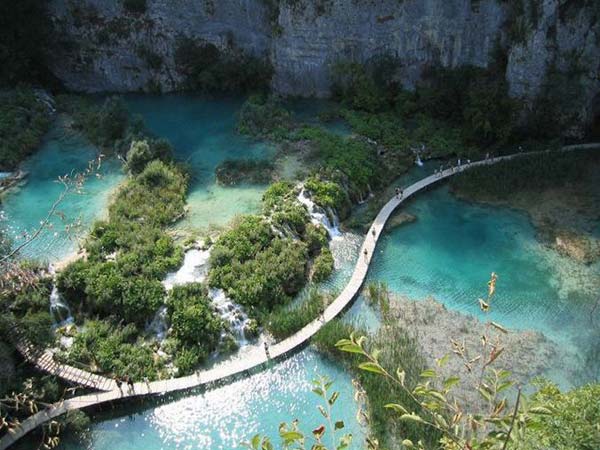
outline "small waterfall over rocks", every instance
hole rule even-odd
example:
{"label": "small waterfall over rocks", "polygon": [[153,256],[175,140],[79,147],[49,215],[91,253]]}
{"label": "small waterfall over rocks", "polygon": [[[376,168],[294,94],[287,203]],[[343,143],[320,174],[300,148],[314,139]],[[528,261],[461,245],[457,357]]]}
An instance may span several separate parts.
{"label": "small waterfall over rocks", "polygon": [[[245,345],[248,341],[245,335],[245,328],[250,322],[249,318],[242,308],[231,300],[222,289],[209,289],[209,296],[222,319],[229,327],[231,332],[240,345]],[[222,336],[223,337],[228,333],[224,332]]]}
{"label": "small waterfall over rocks", "polygon": [[312,222],[315,224],[324,226],[331,238],[339,237],[342,234],[339,229],[339,221],[335,212],[330,209],[326,210],[315,204],[309,196],[304,188],[302,188],[298,196],[298,200],[307,207]]}
{"label": "small waterfall over rocks", "polygon": [[[210,249],[202,249],[195,247],[185,252],[183,264],[176,272],[169,273],[163,281],[166,291],[170,290],[175,286],[195,282],[203,282],[207,276],[210,253]],[[245,334],[245,328],[251,321],[240,305],[231,300],[222,289],[209,289],[208,294],[215,309],[225,323],[240,346],[246,345],[248,340]],[[167,316],[167,308],[164,304],[156,313],[146,330],[156,336],[159,341],[164,340],[168,333]],[[221,338],[225,338],[228,332],[224,331]]]}
{"label": "small waterfall over rocks", "polygon": [[[54,281],[49,299],[50,305],[50,313],[56,327],[60,327],[75,323],[70,309],[59,292]],[[48,269],[49,273],[54,277],[56,272],[54,268],[51,264]]]}

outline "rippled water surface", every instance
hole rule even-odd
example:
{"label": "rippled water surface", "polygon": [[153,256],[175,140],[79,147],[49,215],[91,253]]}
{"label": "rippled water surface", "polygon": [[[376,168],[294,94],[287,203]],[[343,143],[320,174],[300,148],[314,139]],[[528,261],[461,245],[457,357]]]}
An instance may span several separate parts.
{"label": "rippled water surface", "polygon": [[173,400],[168,400],[144,410],[135,410],[119,417],[99,416],[84,441],[67,441],[60,448],[64,450],[116,450],[201,449],[224,450],[239,448],[242,441],[248,440],[256,433],[267,434],[278,444],[278,426],[283,421],[300,420],[303,430],[309,432],[324,421],[317,409],[320,400],[311,390],[311,380],[318,376],[326,376],[335,381],[334,386],[341,394],[334,408],[336,420],[344,420],[347,431],[353,434],[356,449],[362,448],[363,430],[355,418],[358,406],[353,399],[353,388],[348,374],[310,350],[306,350],[264,371],[204,393],[192,393]]}

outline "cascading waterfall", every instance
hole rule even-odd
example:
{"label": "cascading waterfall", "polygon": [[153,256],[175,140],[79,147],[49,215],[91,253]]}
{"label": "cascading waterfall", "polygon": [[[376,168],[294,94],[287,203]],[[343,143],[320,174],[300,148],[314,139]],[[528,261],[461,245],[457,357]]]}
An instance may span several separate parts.
{"label": "cascading waterfall", "polygon": [[422,160],[421,161],[420,153],[417,153],[416,155],[416,159],[415,161],[416,165],[420,166],[424,166],[422,165],[424,164]]}
{"label": "cascading waterfall", "polygon": [[311,221],[315,224],[324,226],[331,238],[338,237],[342,234],[339,229],[339,221],[336,214],[331,210],[327,211],[315,204],[309,196],[304,188],[302,188],[298,196],[298,200],[304,205],[305,205],[311,217]]}
{"label": "cascading waterfall", "polygon": [[[68,305],[61,296],[55,283],[54,282],[49,299],[50,305],[50,313],[56,327],[60,327],[71,324],[75,321],[74,320]],[[49,267],[49,272],[54,278],[55,270],[51,264]]]}
{"label": "cascading waterfall", "polygon": [[[245,327],[249,324],[250,320],[246,313],[242,309],[242,308],[231,300],[222,289],[209,289],[209,295],[216,309],[219,313],[223,321],[228,324],[231,332],[241,346],[247,344],[248,342],[245,335]],[[226,333],[224,332],[222,337],[224,337]]]}
{"label": "cascading waterfall", "polygon": [[[208,272],[208,263],[210,255],[210,250],[202,250],[195,247],[185,252],[184,261],[179,270],[168,274],[163,282],[166,290],[170,290],[175,286],[195,282],[203,282]],[[244,331],[250,320],[247,315],[240,306],[227,297],[224,291],[220,289],[209,289],[208,295],[221,319],[229,326],[231,333],[237,340],[240,347],[248,343]],[[166,336],[168,331],[167,318],[167,309],[164,304],[157,312],[151,322],[147,327],[147,331],[153,334],[161,342]],[[226,336],[227,332],[223,332],[222,339]]]}

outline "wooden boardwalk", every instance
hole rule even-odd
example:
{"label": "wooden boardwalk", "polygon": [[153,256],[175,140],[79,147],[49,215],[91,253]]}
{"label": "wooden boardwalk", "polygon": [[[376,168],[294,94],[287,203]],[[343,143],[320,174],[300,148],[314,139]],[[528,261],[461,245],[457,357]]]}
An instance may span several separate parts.
{"label": "wooden boardwalk", "polygon": [[116,384],[112,379],[83,370],[69,365],[56,362],[52,353],[46,349],[41,349],[33,344],[25,335],[23,331],[14,324],[9,329],[8,335],[18,352],[22,355],[24,359],[32,364],[42,371],[60,378],[74,385],[104,391],[110,391],[117,388]]}
{"label": "wooden boardwalk", "polygon": [[[23,421],[20,426],[0,438],[0,450],[4,450],[26,434],[46,422],[71,410],[76,410],[120,399],[161,394],[184,390],[229,378],[263,366],[269,361],[263,349],[255,348],[242,358],[226,361],[210,369],[199,371],[189,376],[145,383],[136,383],[130,392],[125,385],[120,390],[115,386],[110,391],[80,396],[55,404]],[[304,345],[327,323],[331,321],[350,305],[359,292],[365,280],[370,263],[378,241],[389,218],[397,207],[413,195],[440,181],[470,168],[492,164],[530,154],[544,152],[530,152],[498,157],[466,164],[457,169],[447,169],[441,173],[428,176],[405,188],[401,198],[394,197],[385,204],[376,217],[364,240],[354,271],[348,283],[339,295],[325,310],[323,316],[316,319],[291,336],[269,347],[270,359],[283,358]],[[563,147],[564,151],[580,149],[600,148],[600,143]]]}

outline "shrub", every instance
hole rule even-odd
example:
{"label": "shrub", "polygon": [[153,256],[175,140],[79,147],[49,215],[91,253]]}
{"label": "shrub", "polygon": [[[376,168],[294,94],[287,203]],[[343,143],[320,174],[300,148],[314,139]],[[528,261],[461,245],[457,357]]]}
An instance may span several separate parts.
{"label": "shrub", "polygon": [[162,139],[157,140],[150,140],[132,141],[126,156],[126,167],[132,174],[136,175],[142,172],[148,163],[155,159],[167,162],[171,160],[173,151],[171,145],[166,141]]}
{"label": "shrub", "polygon": [[211,43],[202,43],[186,37],[182,37],[177,40],[174,56],[175,63],[179,71],[186,76],[187,89],[214,92],[214,91],[227,92],[248,92],[267,89],[272,75],[272,69],[269,64],[254,57],[248,56],[241,51],[232,49],[228,54],[224,53]]}
{"label": "shrub", "polygon": [[301,329],[319,316],[324,310],[330,300],[313,288],[308,290],[306,294],[301,298],[297,300],[297,304],[291,307],[287,306],[281,306],[276,308],[263,319],[267,329],[276,339],[285,339]]}
{"label": "shrub", "polygon": [[220,184],[227,185],[235,185],[239,183],[248,183],[263,184],[268,183],[272,179],[274,171],[274,164],[270,161],[266,160],[244,159],[236,159],[232,160],[226,160],[219,164],[215,170],[217,180]]}
{"label": "shrub", "polygon": [[305,188],[312,194],[312,198],[315,203],[324,208],[329,208],[333,210],[344,211],[349,208],[349,200],[346,193],[338,183],[320,180],[320,179],[314,176],[307,179],[304,183]]}
{"label": "shrub", "polygon": [[9,171],[13,170],[38,147],[51,122],[51,118],[47,106],[38,99],[33,91],[29,89],[17,89],[17,90],[0,93],[0,171]]}
{"label": "shrub", "polygon": [[238,114],[238,123],[237,128],[240,133],[252,136],[264,137],[268,136],[272,137],[285,136],[291,127],[291,114],[279,104],[273,97],[269,97],[262,95],[252,95],[243,104]]}
{"label": "shrub", "polygon": [[312,280],[315,282],[320,282],[325,280],[330,277],[334,269],[334,260],[330,250],[327,248],[323,248],[320,254],[315,258],[312,269]]}
{"label": "shrub", "polygon": [[199,283],[192,283],[180,286],[175,286],[170,293],[167,304],[170,321],[174,337],[185,347],[196,347],[207,355],[216,349],[223,326],[221,319],[214,312],[210,301],[203,286]]}
{"label": "shrub", "polygon": [[138,332],[135,326],[129,325],[123,327],[102,321],[86,321],[83,328],[74,338],[72,347],[65,353],[60,356],[68,362],[89,365],[90,370],[117,376],[128,376],[135,381],[140,381],[145,377],[151,380],[155,380],[164,368],[163,361],[155,357],[151,349],[142,342],[137,340]]}

